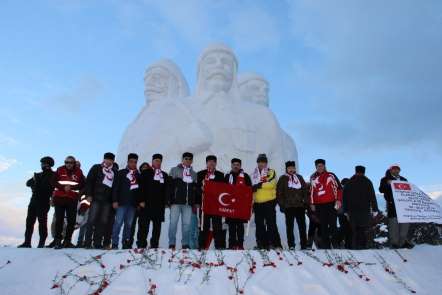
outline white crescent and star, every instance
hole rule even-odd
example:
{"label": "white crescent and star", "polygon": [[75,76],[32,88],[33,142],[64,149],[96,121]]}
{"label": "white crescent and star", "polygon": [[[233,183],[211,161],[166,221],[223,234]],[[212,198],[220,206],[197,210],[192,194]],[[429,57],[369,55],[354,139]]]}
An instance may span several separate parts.
{"label": "white crescent and star", "polygon": [[233,203],[237,200],[233,199],[230,201],[232,202],[230,203],[229,204],[224,202],[223,199],[224,196],[231,195],[228,193],[221,193],[218,198],[218,200],[221,205],[226,207],[231,205],[233,204],[230,204]]}

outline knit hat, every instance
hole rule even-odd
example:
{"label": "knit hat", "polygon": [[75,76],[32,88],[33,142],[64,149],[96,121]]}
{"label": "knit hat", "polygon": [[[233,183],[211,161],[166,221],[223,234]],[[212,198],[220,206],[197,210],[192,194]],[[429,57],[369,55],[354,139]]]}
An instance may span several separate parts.
{"label": "knit hat", "polygon": [[355,172],[361,174],[365,174],[366,168],[363,166],[359,165],[355,167]]}
{"label": "knit hat", "polygon": [[242,161],[241,160],[237,158],[233,158],[231,161],[231,164],[236,163],[242,164]]}
{"label": "knit hat", "polygon": [[259,154],[257,158],[257,163],[262,162],[263,162],[267,163],[268,161],[266,154]]}
{"label": "knit hat", "polygon": [[130,153],[129,155],[128,153],[128,160],[133,159],[138,160],[138,155],[134,153]]}
{"label": "knit hat", "polygon": [[392,170],[390,169],[396,168],[400,170],[401,170],[400,165],[396,163],[394,164],[392,164],[389,169]]}
{"label": "knit hat", "polygon": [[327,162],[323,159],[319,159],[315,160],[315,166],[319,165],[317,164],[321,164],[325,165],[326,163]]}
{"label": "knit hat", "polygon": [[184,154],[183,152],[182,158],[189,158],[193,159],[193,154],[189,152],[185,152]]}
{"label": "knit hat", "polygon": [[41,158],[40,162],[42,163],[40,164],[46,164],[50,166],[51,167],[53,167],[55,163],[54,159],[53,158],[49,156],[44,156],[46,157]]}
{"label": "knit hat", "polygon": [[163,160],[163,156],[161,154],[157,153],[152,156],[152,160],[159,159],[159,160]]}
{"label": "knit hat", "polygon": [[115,156],[114,154],[110,152],[106,152],[103,157],[103,159],[108,159],[113,161],[115,160]]}
{"label": "knit hat", "polygon": [[206,163],[209,161],[213,161],[217,162],[217,157],[214,155],[208,155],[206,158]]}
{"label": "knit hat", "polygon": [[285,166],[286,168],[291,167],[296,167],[296,165],[295,161],[287,161],[285,164]]}

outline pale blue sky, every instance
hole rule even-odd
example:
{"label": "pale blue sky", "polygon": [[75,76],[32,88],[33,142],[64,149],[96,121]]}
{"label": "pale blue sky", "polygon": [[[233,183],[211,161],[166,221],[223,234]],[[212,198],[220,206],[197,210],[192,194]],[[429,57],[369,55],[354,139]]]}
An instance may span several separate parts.
{"label": "pale blue sky", "polygon": [[397,162],[403,166],[403,174],[418,185],[441,191],[442,175],[437,167],[442,166],[442,83],[442,1],[301,1],[237,1],[231,0],[209,1],[145,1],[42,0],[38,1],[2,1],[0,6],[0,196],[5,208],[24,208],[30,196],[23,183],[39,165],[39,157],[51,154],[60,165],[66,155],[72,154],[82,161],[84,170],[101,159],[103,152],[115,151],[123,131],[143,104],[143,74],[146,66],[160,58],[171,58],[180,66],[192,89],[195,82],[197,57],[204,47],[214,41],[226,43],[234,49],[240,62],[239,71],[255,71],[267,77],[271,84],[270,103],[282,126],[297,142],[302,173],[307,176],[312,172],[314,159],[320,157],[328,159],[328,167],[340,177],[350,176],[356,163],[366,165],[370,176],[376,185],[390,163]]}

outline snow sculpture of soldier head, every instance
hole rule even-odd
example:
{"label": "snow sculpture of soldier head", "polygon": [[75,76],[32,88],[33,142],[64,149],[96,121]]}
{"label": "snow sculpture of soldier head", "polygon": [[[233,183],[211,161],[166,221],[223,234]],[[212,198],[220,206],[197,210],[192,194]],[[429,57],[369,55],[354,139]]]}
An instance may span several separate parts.
{"label": "snow sculpture of soldier head", "polygon": [[268,97],[269,89],[269,84],[267,80],[263,76],[253,73],[245,73],[239,75],[238,80],[238,85],[241,97],[243,100],[269,107],[269,95]]}
{"label": "snow sculpture of soldier head", "polygon": [[189,95],[189,90],[188,85],[181,71],[173,61],[166,59],[162,59],[152,64],[146,69],[144,79],[145,90],[144,92],[146,103],[150,101],[155,101],[167,99],[172,99],[186,97]]}
{"label": "snow sculpture of soldier head", "polygon": [[199,97],[206,97],[219,94],[230,94],[235,91],[236,85],[236,79],[238,64],[237,60],[232,50],[224,44],[211,44],[202,53],[199,59],[197,73],[197,82],[196,95]]}

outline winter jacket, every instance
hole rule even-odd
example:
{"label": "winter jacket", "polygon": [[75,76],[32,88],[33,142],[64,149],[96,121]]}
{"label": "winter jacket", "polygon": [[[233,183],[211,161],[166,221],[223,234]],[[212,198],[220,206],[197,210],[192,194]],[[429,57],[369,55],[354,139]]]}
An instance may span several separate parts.
{"label": "winter jacket", "polygon": [[289,177],[286,175],[282,175],[277,182],[277,186],[276,191],[278,204],[282,210],[289,208],[306,208],[309,202],[309,195],[307,187],[305,182],[302,176],[298,174],[296,174],[299,180],[301,187],[298,189],[289,187]]}
{"label": "winter jacket", "polygon": [[[201,205],[202,203],[203,187],[203,183],[208,180],[205,180],[207,173],[207,169],[206,169],[199,171],[197,174],[197,193],[196,204]],[[221,171],[215,170],[214,175],[212,179],[209,179],[209,181],[220,182],[224,182],[224,175]]]}
{"label": "winter jacket", "polygon": [[139,178],[140,176],[138,170],[135,173],[135,177],[138,184],[138,188],[131,189],[131,184],[129,179],[127,175],[129,174],[130,170],[127,168],[118,171],[118,172],[114,178],[112,194],[112,202],[117,202],[119,206],[123,206],[128,205],[136,206],[139,199]]}
{"label": "winter jacket", "polygon": [[146,214],[149,220],[160,221],[164,221],[165,207],[167,203],[168,196],[169,182],[170,182],[168,174],[162,171],[163,183],[159,181],[154,179],[155,173],[155,169],[146,169],[141,173],[140,178],[140,182],[139,203],[145,202],[145,207],[141,214]]}
{"label": "winter jacket", "polygon": [[197,184],[197,175],[195,171],[191,168],[190,170],[192,181],[191,183],[183,182],[183,174],[184,168],[182,163],[171,169],[169,175],[171,180],[170,183],[170,190],[168,202],[169,205],[177,204],[184,205],[192,205],[196,204]]}
{"label": "winter jacket", "polygon": [[[61,199],[67,199],[71,200],[78,201],[80,195],[80,191],[84,188],[85,182],[85,178],[81,169],[75,166],[72,170],[67,170],[66,166],[62,166],[57,169],[52,180],[52,185],[54,186],[54,190],[53,194],[54,200]],[[71,190],[66,193],[64,189],[66,185],[70,185]]]}
{"label": "winter jacket", "polygon": [[375,191],[372,182],[367,177],[363,176],[354,175],[344,187],[343,194],[343,207],[344,215],[346,212],[349,216],[351,224],[359,226],[368,226],[370,223],[371,215],[372,211],[378,211],[378,208]]}
{"label": "winter jacket", "polygon": [[93,201],[108,202],[112,202],[112,188],[115,183],[115,179],[117,176],[118,170],[114,164],[112,170],[114,174],[114,180],[111,187],[107,186],[103,182],[105,175],[103,172],[102,164],[95,164],[90,169],[86,179],[86,189],[85,193],[88,197],[92,197]]}
{"label": "winter jacket", "polygon": [[34,172],[34,176],[26,182],[26,185],[31,188],[32,192],[31,202],[49,206],[51,196],[52,196],[54,189],[52,182],[55,172],[51,169],[46,169],[41,172],[35,173]]}
{"label": "winter jacket", "polygon": [[379,190],[383,194],[386,201],[387,210],[388,218],[392,218],[397,217],[395,205],[392,191],[391,186],[388,182],[389,181],[397,180],[402,181],[407,181],[407,179],[401,176],[395,177],[391,174],[390,170],[387,170],[385,175],[386,176],[381,179]]}
{"label": "winter jacket", "polygon": [[311,186],[310,193],[310,204],[322,204],[333,203],[337,201],[342,201],[342,188],[338,179],[335,174],[327,171],[320,174],[315,172],[310,179]]}
{"label": "winter jacket", "polygon": [[264,202],[274,201],[276,198],[276,174],[275,170],[271,169],[269,169],[267,175],[267,181],[262,183],[259,185],[255,186],[254,198],[254,202],[257,203],[266,203]]}

